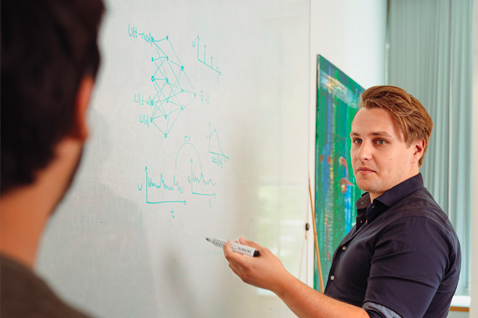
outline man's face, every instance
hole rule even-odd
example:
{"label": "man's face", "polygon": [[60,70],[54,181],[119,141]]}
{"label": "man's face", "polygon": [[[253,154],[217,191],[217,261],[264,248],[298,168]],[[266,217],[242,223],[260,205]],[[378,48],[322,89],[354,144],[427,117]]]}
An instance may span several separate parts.
{"label": "man's face", "polygon": [[377,108],[366,109],[362,107],[357,113],[352,123],[351,140],[352,138],[351,155],[352,165],[357,184],[360,189],[369,192],[372,200],[379,196],[396,185],[415,175],[419,172],[418,160],[421,156],[420,146],[422,142],[413,142],[409,148],[404,139],[403,134],[398,124],[387,111]]}

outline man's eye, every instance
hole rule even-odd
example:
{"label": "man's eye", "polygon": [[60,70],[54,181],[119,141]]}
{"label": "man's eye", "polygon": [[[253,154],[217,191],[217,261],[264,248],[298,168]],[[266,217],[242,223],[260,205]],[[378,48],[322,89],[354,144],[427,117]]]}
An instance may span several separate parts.
{"label": "man's eye", "polygon": [[362,140],[360,139],[354,139],[351,141],[355,144],[361,144]]}
{"label": "man's eye", "polygon": [[378,140],[375,142],[379,145],[383,145],[387,143],[385,140]]}

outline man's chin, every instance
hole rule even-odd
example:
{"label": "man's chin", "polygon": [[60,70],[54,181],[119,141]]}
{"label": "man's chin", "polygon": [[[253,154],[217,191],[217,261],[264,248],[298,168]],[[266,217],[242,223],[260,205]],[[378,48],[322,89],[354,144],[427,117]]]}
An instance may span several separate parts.
{"label": "man's chin", "polygon": [[364,178],[360,178],[355,180],[359,189],[365,192],[373,192],[375,191],[377,186],[376,187],[375,181],[370,179],[368,180]]}

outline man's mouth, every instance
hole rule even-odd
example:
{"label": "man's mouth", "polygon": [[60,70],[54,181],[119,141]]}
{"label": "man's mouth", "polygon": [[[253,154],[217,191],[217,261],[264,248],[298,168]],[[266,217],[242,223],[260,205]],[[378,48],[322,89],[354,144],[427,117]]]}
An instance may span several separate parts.
{"label": "man's mouth", "polygon": [[368,174],[376,172],[375,171],[369,168],[365,167],[360,167],[357,169],[358,173],[364,174]]}

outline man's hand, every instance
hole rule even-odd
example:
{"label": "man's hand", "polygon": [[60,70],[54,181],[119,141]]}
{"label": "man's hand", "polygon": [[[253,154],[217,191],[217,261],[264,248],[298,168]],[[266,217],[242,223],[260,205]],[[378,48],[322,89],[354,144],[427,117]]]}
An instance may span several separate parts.
{"label": "man's hand", "polygon": [[223,248],[225,256],[229,263],[229,267],[245,282],[254,286],[270,290],[279,296],[284,302],[298,317],[305,318],[348,318],[352,317],[357,318],[371,318],[362,308],[353,306],[328,297],[318,292],[305,284],[288,272],[277,257],[267,249],[253,242],[240,237],[238,243],[255,248],[259,251],[260,257],[252,257],[246,256],[233,252],[229,240]]}
{"label": "man's hand", "polygon": [[280,292],[282,288],[292,276],[284,267],[279,259],[269,250],[252,241],[248,241],[241,237],[240,238],[238,243],[252,247],[259,251],[260,255],[259,257],[253,257],[245,256],[233,252],[229,240],[223,248],[225,256],[229,263],[229,266],[235,274],[239,276],[243,281],[254,286],[270,290],[276,293]]}

